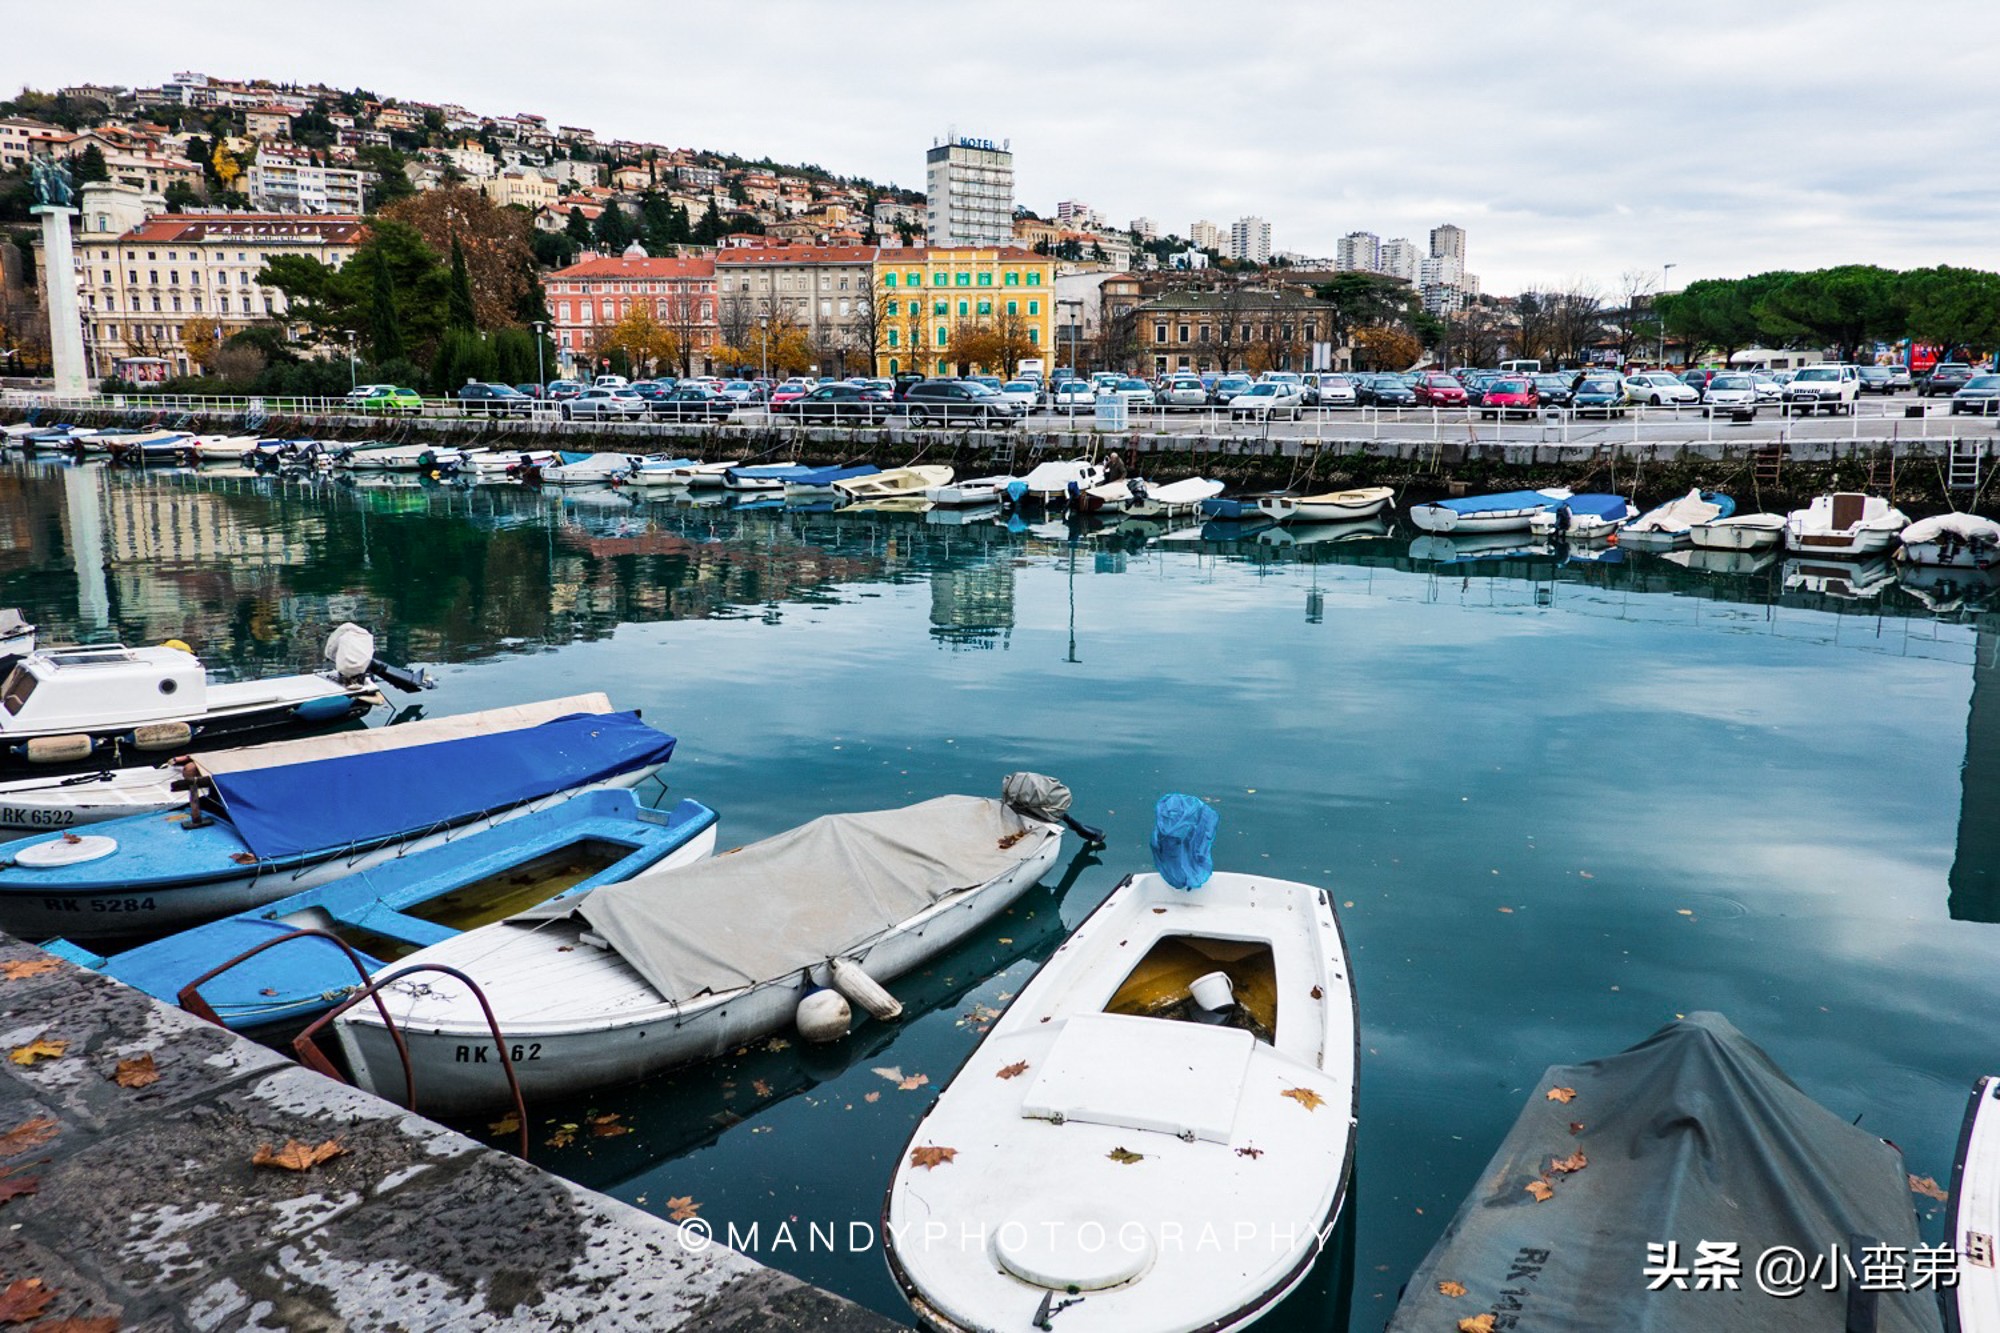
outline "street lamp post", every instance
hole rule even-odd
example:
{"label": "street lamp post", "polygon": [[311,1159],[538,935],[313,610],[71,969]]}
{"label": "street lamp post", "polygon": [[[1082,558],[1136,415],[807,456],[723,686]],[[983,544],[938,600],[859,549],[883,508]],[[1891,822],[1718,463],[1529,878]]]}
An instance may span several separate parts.
{"label": "street lamp post", "polygon": [[546,389],[546,382],[544,358],[544,340],[549,326],[546,322],[536,321],[530,325],[536,341],[538,376],[538,398]]}
{"label": "street lamp post", "polygon": [[345,336],[349,346],[350,376],[350,391],[358,387],[358,374],[356,362],[357,332],[349,329]]}
{"label": "street lamp post", "polygon": [[[1665,348],[1664,317],[1658,309],[1656,296],[1655,307],[1656,325],[1658,336],[1658,353],[1660,361],[1664,363],[1666,359]],[[1663,264],[1662,275],[1661,296],[1665,296],[1671,269],[1677,266],[1673,261]]]}
{"label": "street lamp post", "polygon": [[760,377],[764,382],[768,391],[768,317],[762,315],[758,317],[760,353]]}

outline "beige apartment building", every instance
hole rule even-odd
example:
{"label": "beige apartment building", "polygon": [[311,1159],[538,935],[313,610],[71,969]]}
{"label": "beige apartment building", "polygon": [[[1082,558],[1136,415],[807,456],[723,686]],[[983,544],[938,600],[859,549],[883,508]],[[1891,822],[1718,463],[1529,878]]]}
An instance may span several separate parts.
{"label": "beige apartment building", "polygon": [[758,319],[784,318],[804,331],[822,375],[871,374],[881,325],[874,315],[872,288],[876,248],[868,245],[802,245],[730,247],[717,251],[715,263],[721,336],[725,344],[753,329]]}

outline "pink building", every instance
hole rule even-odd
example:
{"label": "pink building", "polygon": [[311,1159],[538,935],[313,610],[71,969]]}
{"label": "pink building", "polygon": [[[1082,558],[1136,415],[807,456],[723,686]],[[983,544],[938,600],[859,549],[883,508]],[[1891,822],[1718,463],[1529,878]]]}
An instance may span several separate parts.
{"label": "pink building", "polygon": [[650,307],[656,321],[667,328],[682,343],[682,373],[706,369],[718,336],[716,277],[713,259],[653,258],[629,254],[618,257],[591,257],[543,277],[544,294],[553,319],[552,337],[565,365],[589,366],[602,329],[619,321],[637,305]]}

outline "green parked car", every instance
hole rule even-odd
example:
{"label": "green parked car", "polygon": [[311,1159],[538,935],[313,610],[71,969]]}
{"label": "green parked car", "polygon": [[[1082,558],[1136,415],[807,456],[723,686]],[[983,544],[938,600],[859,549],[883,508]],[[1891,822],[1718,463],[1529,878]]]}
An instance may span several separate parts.
{"label": "green parked car", "polygon": [[387,384],[375,384],[356,387],[344,399],[345,407],[351,411],[421,415],[423,398],[413,390]]}

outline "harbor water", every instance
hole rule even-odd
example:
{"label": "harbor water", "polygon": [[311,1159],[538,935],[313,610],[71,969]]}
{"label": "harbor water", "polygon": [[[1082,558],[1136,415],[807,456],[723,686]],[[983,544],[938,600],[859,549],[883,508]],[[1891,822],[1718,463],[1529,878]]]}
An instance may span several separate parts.
{"label": "harbor water", "polygon": [[[18,606],[48,642],[186,640],[217,671],[247,675],[310,667],[329,627],[349,619],[375,630],[388,660],[428,665],[441,683],[415,703],[432,716],[600,688],[680,739],[667,785],[720,811],[724,849],[834,811],[896,806],[952,791],[988,794],[1015,768],[1059,776],[1110,845],[1088,854],[1071,839],[1057,870],[994,928],[895,988],[909,1012],[824,1049],[781,1038],[706,1066],[528,1113],[535,1161],[661,1215],[696,1215],[758,1259],[903,1318],[876,1236],[886,1185],[914,1122],[1038,964],[1126,873],[1146,868],[1153,802],[1168,790],[1200,795],[1220,813],[1217,866],[1329,885],[1341,909],[1361,1005],[1359,1150],[1347,1214],[1310,1279],[1263,1328],[1379,1328],[1548,1065],[1612,1054],[1689,1010],[1721,1010],[1830,1110],[1901,1146],[1912,1174],[1946,1183],[1967,1089],[2000,1063],[1988,1016],[2000,942],[2000,603],[1979,586],[1900,582],[1886,562],[1842,566],[1746,556],[1734,570],[1675,555],[1556,553],[1418,537],[1405,525],[1312,533],[1167,523],[1006,522],[933,513],[810,513],[509,486],[357,485],[32,462],[0,465],[0,606]],[[1916,1195],[1926,1240],[1942,1240],[1942,1204]]]}

